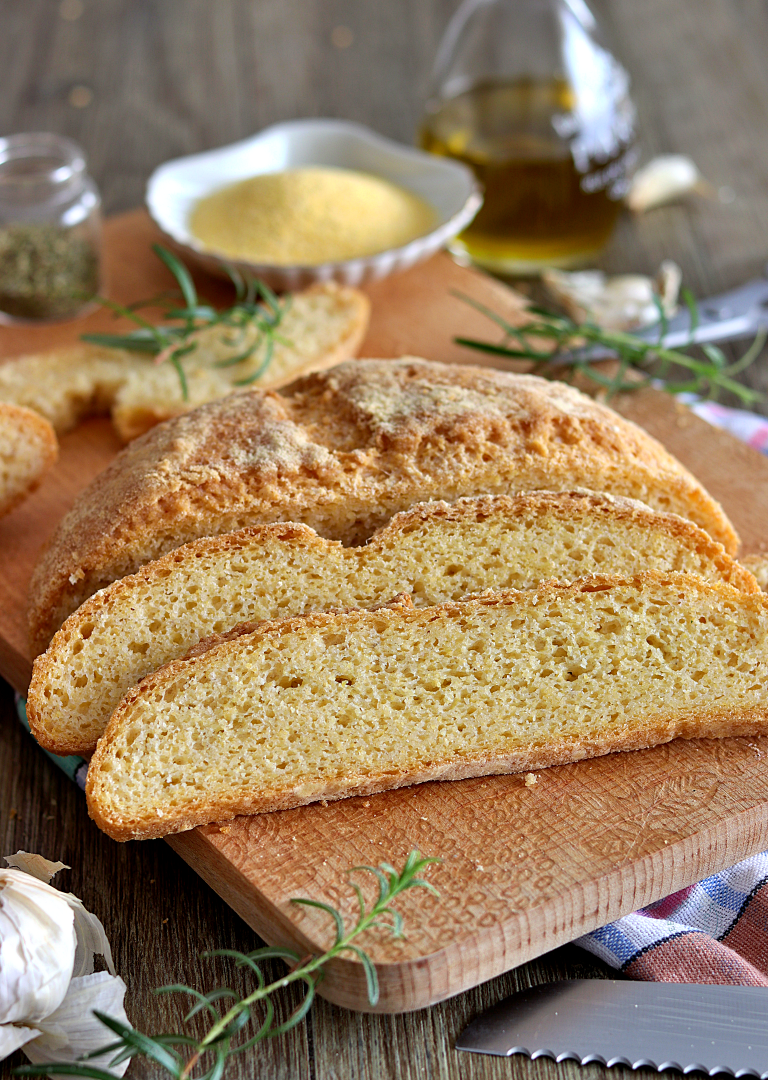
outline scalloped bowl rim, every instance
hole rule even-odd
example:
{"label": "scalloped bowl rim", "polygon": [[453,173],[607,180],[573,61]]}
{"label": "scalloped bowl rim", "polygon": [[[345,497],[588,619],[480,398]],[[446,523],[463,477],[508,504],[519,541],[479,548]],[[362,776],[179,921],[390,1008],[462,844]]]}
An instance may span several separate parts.
{"label": "scalloped bowl rim", "polygon": [[[381,276],[395,269],[395,263],[412,263],[435,252],[471,222],[482,202],[481,188],[469,167],[387,139],[362,125],[344,120],[293,120],[270,126],[253,136],[219,148],[173,159],[155,169],[147,183],[146,200],[150,214],[165,235],[206,263],[235,266],[263,276],[301,274],[321,281],[338,274],[359,276],[385,261],[392,264]],[[302,165],[356,168],[388,179],[424,198],[439,216],[436,227],[402,246],[359,257],[316,264],[281,264],[259,263],[222,254],[202,244],[190,233],[186,223],[194,202],[218,189],[256,175]],[[352,147],[390,164],[385,169],[345,164],[355,156]],[[436,197],[443,200],[443,211],[436,202]],[[445,210],[449,197],[452,201],[451,210]],[[445,188],[452,183],[454,191]]]}

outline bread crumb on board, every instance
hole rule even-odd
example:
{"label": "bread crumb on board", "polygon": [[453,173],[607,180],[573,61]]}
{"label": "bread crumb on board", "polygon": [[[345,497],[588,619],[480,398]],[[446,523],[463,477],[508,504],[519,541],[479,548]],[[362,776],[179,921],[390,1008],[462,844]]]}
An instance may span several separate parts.
{"label": "bread crumb on board", "polygon": [[529,788],[535,786],[538,782],[539,778],[538,775],[532,772],[527,772],[524,777],[524,783],[525,787]]}

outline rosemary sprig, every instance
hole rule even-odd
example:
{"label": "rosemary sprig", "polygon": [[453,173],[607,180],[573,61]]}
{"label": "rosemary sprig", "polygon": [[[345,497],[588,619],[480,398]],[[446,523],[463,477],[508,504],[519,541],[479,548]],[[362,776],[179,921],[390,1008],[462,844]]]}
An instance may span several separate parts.
{"label": "rosemary sprig", "polygon": [[[423,888],[438,896],[435,886],[419,876],[429,864],[441,861],[412,849],[400,871],[384,861],[378,867],[362,866],[351,868],[374,875],[378,884],[378,897],[368,909],[360,885],[352,883],[359,910],[355,924],[348,930],[340,912],[327,903],[305,898],[294,898],[291,903],[319,909],[329,915],[335,926],[335,941],[323,955],[303,958],[293,950],[267,946],[247,954],[225,948],[202,955],[230,957],[253,974],[257,987],[241,999],[229,988],[218,988],[204,994],[186,985],[176,984],[159,988],[156,993],[183,993],[195,1002],[184,1018],[185,1025],[201,1012],[207,1015],[212,1023],[201,1040],[182,1032],[148,1036],[96,1010],[95,1015],[118,1039],[75,1062],[22,1066],[13,1071],[18,1076],[75,1076],[103,1080],[114,1080],[113,1074],[89,1062],[109,1055],[109,1066],[115,1066],[133,1057],[147,1057],[176,1080],[189,1080],[195,1068],[207,1054],[213,1058],[194,1080],[221,1080],[229,1056],[249,1050],[261,1041],[289,1031],[305,1017],[311,1006],[317,986],[329,961],[345,953],[355,955],[363,964],[370,1004],[375,1005],[380,994],[376,969],[367,953],[353,941],[367,930],[377,927],[389,929],[394,937],[402,937],[403,919],[391,906],[396,897],[410,889]],[[272,995],[295,982],[305,983],[304,999],[283,1023],[276,1024]],[[276,957],[293,966],[287,974],[267,984],[259,963]],[[234,1043],[236,1036],[254,1020],[259,1026],[251,1036]],[[259,1023],[252,1010],[264,1001],[264,1014]],[[216,1003],[233,1001],[222,1015]]]}
{"label": "rosemary sprig", "polygon": [[[190,399],[182,359],[197,349],[201,330],[216,326],[223,328],[225,344],[237,349],[242,343],[245,347],[233,357],[214,362],[214,366],[225,368],[245,363],[264,345],[264,357],[256,370],[233,382],[235,386],[249,385],[260,378],[272,360],[275,343],[290,344],[276,332],[290,305],[290,297],[281,301],[265,283],[252,278],[246,278],[233,268],[227,268],[236,290],[236,304],[222,312],[199,301],[193,279],[184,264],[171,252],[156,243],[152,249],[175,277],[184,306],[179,306],[178,296],[166,292],[150,299],[126,306],[102,297],[99,301],[118,315],[131,320],[139,328],[126,334],[83,334],[82,340],[95,344],[145,353],[156,357],[155,363],[170,362],[177,371],[184,400]],[[154,325],[137,313],[142,308],[160,306],[163,310],[163,319],[178,323]],[[256,334],[246,343],[251,328],[256,328]]]}
{"label": "rosemary sprig", "polygon": [[[567,316],[532,306],[526,310],[533,317],[522,326],[514,326],[484,305],[464,294],[455,292],[456,296],[484,314],[502,329],[504,337],[498,343],[461,337],[455,338],[456,343],[490,354],[533,361],[533,373],[550,378],[562,378],[564,372],[580,375],[600,386],[608,396],[654,384],[672,393],[688,392],[714,401],[723,390],[733,393],[746,405],[761,399],[762,395],[736,381],[734,376],[746,369],[758,356],[766,340],[766,332],[761,330],[739,361],[729,364],[721,348],[711,344],[697,346],[703,356],[692,356],[688,351],[664,348],[661,343],[667,328],[667,320],[660,306],[659,339],[652,343],[631,333],[603,328],[590,321],[579,323]],[[613,375],[594,367],[589,355],[595,346],[619,359]],[[696,304],[690,293],[684,291],[683,297],[691,313],[691,335],[695,330],[698,319]],[[675,367],[686,370],[688,378],[670,378],[670,369]]]}

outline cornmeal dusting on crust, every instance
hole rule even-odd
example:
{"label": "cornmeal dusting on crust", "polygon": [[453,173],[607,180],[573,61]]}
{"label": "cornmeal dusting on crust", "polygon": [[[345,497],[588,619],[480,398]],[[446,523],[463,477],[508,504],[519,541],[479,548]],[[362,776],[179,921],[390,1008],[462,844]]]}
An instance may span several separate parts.
{"label": "cornmeal dusting on crust", "polygon": [[[541,489],[568,490],[581,486],[640,499],[657,509],[676,512],[702,526],[732,554],[739,541],[723,510],[679,463],[645,432],[575,390],[540,379],[473,367],[449,366],[408,358],[397,361],[352,361],[296,381],[284,390],[235,394],[174,419],[132,443],[85,490],[55,532],[32,577],[29,614],[33,652],[40,653],[67,616],[92,593],[187,541],[269,522],[290,520],[307,524],[325,537],[359,545],[395,514],[421,501]],[[68,576],[79,569],[85,577],[72,587]]]}

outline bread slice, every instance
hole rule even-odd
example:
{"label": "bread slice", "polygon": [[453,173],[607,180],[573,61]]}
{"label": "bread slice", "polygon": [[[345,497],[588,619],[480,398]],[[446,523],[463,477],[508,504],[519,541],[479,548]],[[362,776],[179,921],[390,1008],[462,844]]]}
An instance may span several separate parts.
{"label": "bread slice", "polygon": [[8,513],[38,486],[42,478],[58,457],[58,444],[53,428],[45,419],[30,409],[0,403],[0,516]]}
{"label": "bread slice", "polygon": [[111,412],[113,422],[122,440],[129,441],[161,421],[232,392],[240,381],[253,379],[253,386],[278,386],[306,372],[332,366],[355,355],[367,330],[370,302],[361,291],[325,282],[293,296],[279,327],[273,353],[267,364],[267,343],[263,339],[248,360],[229,366],[218,366],[247,351],[257,342],[258,333],[252,324],[241,331],[218,327],[203,329],[196,339],[196,349],[183,358],[188,395],[185,399],[178,372],[168,363],[155,366],[152,357],[117,349],[80,345],[45,353],[23,356],[0,365],[0,400],[33,408],[51,422],[59,434],[66,432],[90,415]]}
{"label": "bread slice", "polygon": [[119,705],[90,763],[87,784],[88,809],[97,824],[116,840],[155,837],[208,822],[419,783],[533,769],[684,738],[761,734],[768,731],[768,598],[690,575],[650,571],[632,578],[597,576],[569,585],[546,583],[536,590],[501,593],[415,610],[406,596],[379,610],[310,615],[263,624],[255,630],[199,645],[187,659],[174,661],[131,690]]}
{"label": "bread slice", "polygon": [[405,359],[352,361],[296,381],[282,392],[254,391],[232,395],[161,425],[126,447],[80,496],[58,527],[32,575],[29,618],[33,653],[41,652],[68,615],[96,591],[190,540],[276,521],[306,523],[325,538],[361,544],[395,514],[422,501],[541,489],[568,490],[578,487],[632,497],[695,521],[734,554],[739,540],[723,511],[687,470],[642,430],[569,386],[531,376]]}
{"label": "bread slice", "polygon": [[[279,326],[270,359],[265,339],[259,343],[259,333],[252,324],[243,333],[212,328],[202,331],[197,341],[197,348],[183,360],[187,386],[186,399],[177,372],[169,364],[145,366],[140,373],[133,372],[118,392],[112,410],[112,419],[121,438],[128,442],[156,424],[204,403],[223,397],[245,381],[254,386],[279,387],[305,373],[333,366],[354,356],[362,343],[369,322],[370,302],[365,294],[356,289],[328,282],[317,284],[293,296]],[[233,357],[247,352],[255,343],[257,347],[248,359],[232,366],[223,366]]]}
{"label": "bread slice", "polygon": [[637,501],[582,491],[465,498],[452,505],[442,502],[421,504],[396,516],[363,547],[349,548],[322,538],[307,526],[292,524],[267,525],[190,543],[91,597],[67,621],[35,664],[26,709],[33,733],[44,748],[56,754],[91,754],[123,695],[143,677],[176,658],[212,632],[223,632],[242,622],[281,618],[311,611],[378,605],[400,592],[410,595],[416,607],[437,604],[489,589],[529,589],[550,578],[568,581],[597,572],[631,574],[646,569],[687,571],[752,592],[759,592],[756,580],[701,529],[677,516],[654,511]]}
{"label": "bread slice", "polygon": [[118,392],[133,372],[140,376],[152,363],[145,356],[125,351],[80,344],[44,353],[20,356],[0,364],[0,401],[31,408],[47,419],[60,436],[89,416],[108,413]]}

